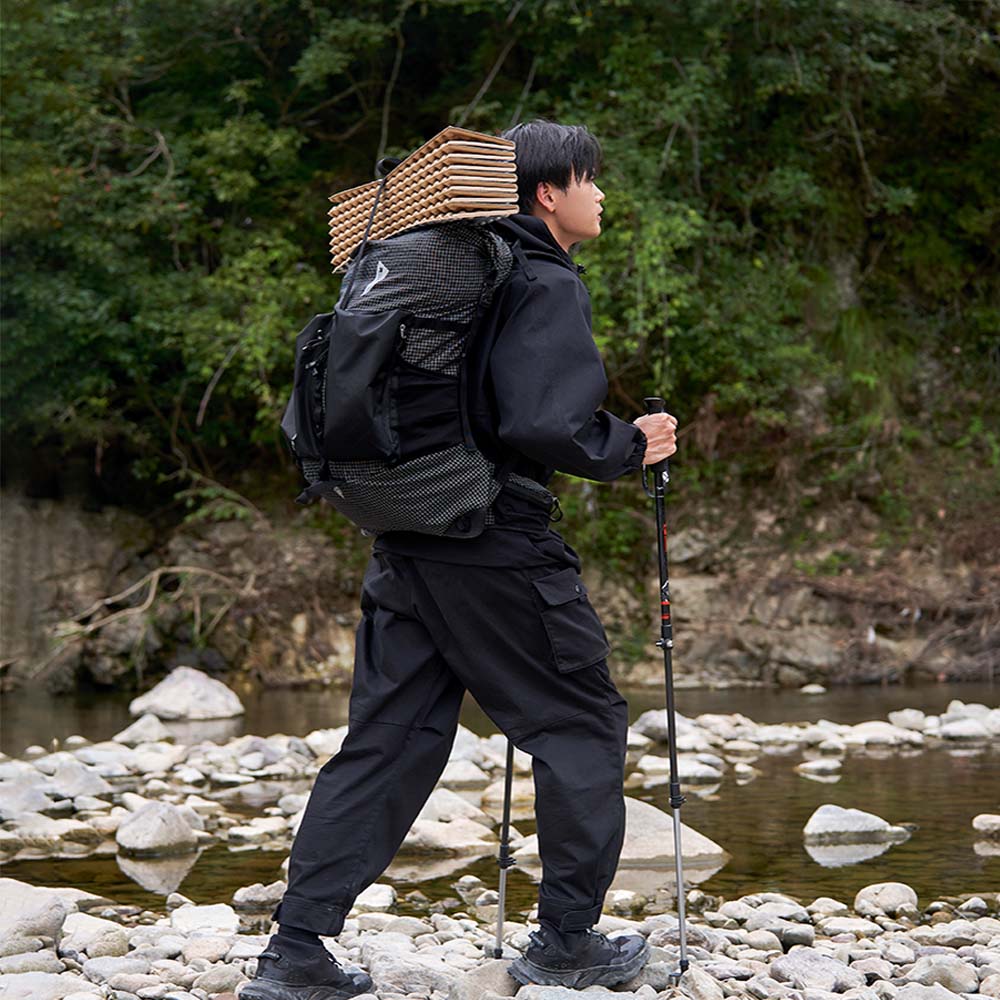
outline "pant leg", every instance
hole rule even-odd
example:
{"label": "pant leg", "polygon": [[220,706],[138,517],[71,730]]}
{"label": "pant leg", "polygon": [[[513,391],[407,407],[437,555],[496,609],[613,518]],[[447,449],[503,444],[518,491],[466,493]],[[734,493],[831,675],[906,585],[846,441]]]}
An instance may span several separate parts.
{"label": "pant leg", "polygon": [[317,777],[291,852],[288,889],[274,916],[278,921],[325,935],[338,934],[357,895],[377,878],[388,866],[440,776],[450,754],[464,690],[439,655],[424,625],[414,616],[406,567],[384,566],[376,554],[367,568],[362,594],[363,617],[358,629],[348,733],[340,752],[323,767]]}
{"label": "pant leg", "polygon": [[574,565],[559,563],[520,569],[449,565],[414,559],[415,569],[425,589],[418,603],[420,615],[454,673],[503,732],[533,757],[539,844],[544,871],[539,895],[539,916],[566,930],[587,928],[596,922],[617,866],[624,835],[623,781],[627,731],[627,706],[611,680],[606,664],[607,640]]}

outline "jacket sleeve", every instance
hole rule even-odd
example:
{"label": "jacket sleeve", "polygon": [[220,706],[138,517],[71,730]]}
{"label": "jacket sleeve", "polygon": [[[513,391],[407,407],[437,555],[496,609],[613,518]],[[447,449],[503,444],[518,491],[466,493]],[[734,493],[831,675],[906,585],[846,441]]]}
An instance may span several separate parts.
{"label": "jacket sleeve", "polygon": [[587,296],[577,276],[564,272],[527,283],[526,291],[513,302],[501,328],[490,359],[490,372],[499,413],[499,437],[504,443],[529,458],[568,474],[599,481],[610,481],[641,467],[647,440],[640,429],[599,408],[607,394],[608,387],[603,362],[592,336]]}

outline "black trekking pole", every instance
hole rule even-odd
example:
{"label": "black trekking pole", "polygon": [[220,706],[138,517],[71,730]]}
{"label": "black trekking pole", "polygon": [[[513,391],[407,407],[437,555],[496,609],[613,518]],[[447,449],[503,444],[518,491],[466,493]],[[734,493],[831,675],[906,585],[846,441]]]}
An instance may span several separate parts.
{"label": "black trekking pole", "polygon": [[499,875],[497,924],[495,946],[493,952],[495,959],[503,958],[503,926],[505,915],[506,889],[508,869],[517,863],[510,855],[510,822],[513,772],[514,768],[514,747],[508,738],[505,770],[503,810],[498,858]]}
{"label": "black trekking pole", "polygon": [[[670,976],[677,981],[688,968],[685,903],[680,809],[685,800],[681,793],[678,770],[676,734],[676,716],[672,664],[673,643],[664,499],[669,477],[669,462],[665,460],[643,468],[643,484],[646,494],[654,499],[656,515],[661,614],[661,635],[656,644],[663,650],[664,663],[670,771],[669,776],[669,798],[673,820],[680,954],[678,970]],[[643,400],[648,414],[665,413],[665,401],[658,397],[648,397]],[[653,485],[649,486],[647,472],[652,469]]]}

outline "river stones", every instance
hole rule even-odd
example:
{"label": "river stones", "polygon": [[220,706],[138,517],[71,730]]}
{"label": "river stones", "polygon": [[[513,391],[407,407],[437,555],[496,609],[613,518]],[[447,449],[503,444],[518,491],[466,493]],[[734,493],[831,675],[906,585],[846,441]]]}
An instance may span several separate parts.
{"label": "river stones", "polygon": [[95,998],[103,995],[100,986],[81,980],[80,977],[68,972],[57,974],[35,972],[19,974],[0,975],[0,995],[5,1000],[63,1000],[73,994],[85,993],[89,997]]}
{"label": "river stones", "polygon": [[150,713],[163,720],[185,719],[195,720],[223,719],[244,715],[244,708],[237,695],[224,684],[202,672],[186,666],[181,666],[174,669],[167,677],[148,692],[134,699],[129,706],[130,713],[137,716]]}
{"label": "river stones", "polygon": [[[427,820],[439,822],[450,822],[457,819],[468,819],[492,829],[493,822],[487,814],[467,799],[449,789],[441,787],[434,790],[417,816],[417,820]],[[491,785],[483,792],[482,801],[494,804],[491,790],[497,786]],[[500,797],[502,802],[502,791]],[[531,800],[533,805],[533,794]]]}
{"label": "river stones", "polygon": [[896,882],[886,882],[866,886],[855,895],[854,910],[863,917],[875,917],[881,915],[894,916],[902,914],[915,916],[918,899],[916,892],[907,884]]}
{"label": "river stones", "polygon": [[0,943],[6,940],[29,940],[33,938],[48,938],[58,942],[63,924],[71,908],[55,891],[36,887],[8,878],[0,878]]}
{"label": "river stones", "polygon": [[498,841],[493,830],[472,819],[460,818],[449,822],[440,822],[429,820],[418,820],[414,822],[403,843],[401,850],[404,854],[436,853],[457,856],[481,857],[493,853]]}
{"label": "river stones", "polygon": [[490,960],[469,971],[456,980],[449,993],[448,1000],[483,1000],[487,994],[499,997],[513,997],[521,986],[508,974],[509,962],[502,960]]}
{"label": "river stones", "polygon": [[847,809],[833,804],[824,804],[814,811],[803,831],[806,844],[899,842],[908,839],[909,833],[906,829],[890,824],[876,815],[852,808]]}
{"label": "river stones", "polygon": [[984,837],[991,839],[996,839],[1000,840],[1000,815],[996,814],[980,814],[973,818],[972,825],[974,830]]}
{"label": "river stones", "polygon": [[177,908],[170,914],[170,926],[180,933],[189,934],[196,931],[220,934],[235,934],[239,927],[239,919],[232,907],[227,904],[212,904],[208,905],[188,905]]}
{"label": "river stones", "polygon": [[375,883],[367,887],[355,900],[353,908],[361,912],[384,912],[392,908],[396,901],[396,893],[392,885]]}
{"label": "river stones", "polygon": [[978,977],[974,967],[964,959],[956,955],[929,955],[919,959],[905,976],[906,981],[928,986],[937,984],[956,993],[974,993],[978,987]]}
{"label": "river stones", "polygon": [[197,851],[198,838],[180,809],[166,802],[147,802],[120,825],[116,833],[116,840],[120,850],[125,854],[142,857],[182,854]]}
{"label": "river stones", "polygon": [[142,715],[133,723],[111,738],[116,742],[132,747],[145,743],[172,742],[174,738],[172,734],[156,715],[149,713]]}
{"label": "river stones", "polygon": [[833,992],[841,992],[866,985],[866,978],[864,974],[851,968],[813,948],[799,947],[771,963],[770,975],[779,982],[788,983],[798,989],[821,989]]}

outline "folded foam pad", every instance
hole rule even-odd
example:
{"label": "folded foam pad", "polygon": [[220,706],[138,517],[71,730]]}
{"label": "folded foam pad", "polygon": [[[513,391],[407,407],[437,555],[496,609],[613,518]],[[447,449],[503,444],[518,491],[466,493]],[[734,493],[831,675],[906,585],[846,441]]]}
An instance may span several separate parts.
{"label": "folded foam pad", "polygon": [[[372,225],[370,240],[384,239],[418,226],[461,219],[496,218],[516,213],[518,209],[514,143],[508,140],[456,127],[449,126],[407,157],[388,174]],[[335,194],[330,199],[333,206],[329,212],[331,260],[335,270],[345,265],[363,239],[380,182],[374,181]]]}

